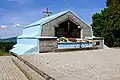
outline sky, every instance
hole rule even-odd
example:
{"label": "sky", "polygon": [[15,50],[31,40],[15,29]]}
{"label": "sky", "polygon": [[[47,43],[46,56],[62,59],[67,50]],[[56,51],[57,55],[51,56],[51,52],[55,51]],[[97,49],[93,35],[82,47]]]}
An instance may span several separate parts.
{"label": "sky", "polygon": [[39,20],[45,16],[46,15],[42,12],[47,8],[49,8],[49,9],[52,13],[53,14],[66,10],[70,9],[71,10],[84,20],[86,23],[91,24],[92,22],[92,15],[97,12],[100,12],[104,7],[105,9],[106,3],[105,5],[106,0],[0,0],[0,38],[7,37],[17,36],[21,34],[22,32],[23,27],[38,20]]}

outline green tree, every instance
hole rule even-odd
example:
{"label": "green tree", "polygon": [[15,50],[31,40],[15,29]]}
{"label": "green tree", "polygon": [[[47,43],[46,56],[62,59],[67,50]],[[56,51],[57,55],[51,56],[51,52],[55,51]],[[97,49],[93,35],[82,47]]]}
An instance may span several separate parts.
{"label": "green tree", "polygon": [[120,46],[120,0],[107,0],[106,4],[107,8],[105,8],[99,13],[93,14],[92,18],[93,24],[92,22],[92,26],[94,33],[95,36],[100,36],[104,37],[105,43],[107,46],[113,47]]}
{"label": "green tree", "polygon": [[106,7],[103,11],[102,9],[100,13],[97,13],[93,14],[92,19],[92,23],[93,21],[92,26],[92,27],[94,31],[94,36],[98,37],[102,36],[102,32],[104,28],[107,24],[107,20],[108,14],[107,16],[108,11],[107,13],[108,9]]}

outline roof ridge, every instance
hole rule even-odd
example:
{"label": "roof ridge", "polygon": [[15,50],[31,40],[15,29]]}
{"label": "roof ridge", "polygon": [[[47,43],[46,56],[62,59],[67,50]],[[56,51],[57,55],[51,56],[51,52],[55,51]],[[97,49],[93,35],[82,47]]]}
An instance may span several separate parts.
{"label": "roof ridge", "polygon": [[48,17],[46,17],[32,23],[32,24],[25,26],[25,28],[28,28],[34,26],[41,25],[55,18],[64,14],[68,12],[71,12],[71,10],[64,10],[66,11],[62,11],[58,13],[52,15]]}

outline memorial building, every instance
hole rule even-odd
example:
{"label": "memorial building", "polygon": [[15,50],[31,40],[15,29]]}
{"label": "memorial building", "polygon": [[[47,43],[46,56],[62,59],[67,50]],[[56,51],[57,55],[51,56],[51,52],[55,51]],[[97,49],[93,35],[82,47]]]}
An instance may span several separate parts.
{"label": "memorial building", "polygon": [[79,17],[73,12],[71,10],[67,10],[67,11],[60,12],[56,14],[49,16],[48,14],[46,17],[39,20],[31,24],[24,27],[22,35],[18,36],[17,40],[17,44],[13,46],[13,49],[11,50],[10,51],[17,54],[30,54],[35,53],[37,54],[42,52],[46,52],[53,51],[59,49],[64,49],[81,48],[94,47],[103,48],[104,44],[104,40],[102,39],[98,39],[97,41],[97,38],[93,36],[93,34],[92,27],[86,23]]}

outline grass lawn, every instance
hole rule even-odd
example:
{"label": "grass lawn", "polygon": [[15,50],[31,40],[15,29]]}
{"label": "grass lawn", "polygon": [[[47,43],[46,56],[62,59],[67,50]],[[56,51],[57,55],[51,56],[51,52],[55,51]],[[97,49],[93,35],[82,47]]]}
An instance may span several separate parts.
{"label": "grass lawn", "polygon": [[10,56],[11,54],[7,52],[5,52],[1,50],[0,51],[0,56]]}

